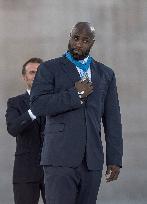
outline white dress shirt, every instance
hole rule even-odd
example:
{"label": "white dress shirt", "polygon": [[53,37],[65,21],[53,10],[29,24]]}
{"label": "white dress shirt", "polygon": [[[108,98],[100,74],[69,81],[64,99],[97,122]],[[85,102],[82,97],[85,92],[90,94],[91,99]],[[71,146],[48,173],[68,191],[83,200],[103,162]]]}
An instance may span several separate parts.
{"label": "white dress shirt", "polygon": [[[34,119],[35,121],[36,117],[32,112],[30,108],[28,111],[29,115],[33,121]],[[31,90],[27,89],[28,94],[30,95],[30,91]]]}

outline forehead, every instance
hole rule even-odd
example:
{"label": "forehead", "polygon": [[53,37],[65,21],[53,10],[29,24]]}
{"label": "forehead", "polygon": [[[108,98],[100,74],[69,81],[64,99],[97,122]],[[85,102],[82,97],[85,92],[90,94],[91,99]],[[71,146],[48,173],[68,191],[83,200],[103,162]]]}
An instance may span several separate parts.
{"label": "forehead", "polygon": [[26,66],[26,71],[29,71],[27,72],[32,71],[36,71],[38,68],[40,64],[38,63],[28,63]]}
{"label": "forehead", "polygon": [[80,27],[74,27],[71,32],[71,36],[76,36],[74,35],[82,36],[86,38],[93,38],[94,36],[93,37],[93,32],[90,31],[92,30],[88,27],[82,27],[78,26]]}

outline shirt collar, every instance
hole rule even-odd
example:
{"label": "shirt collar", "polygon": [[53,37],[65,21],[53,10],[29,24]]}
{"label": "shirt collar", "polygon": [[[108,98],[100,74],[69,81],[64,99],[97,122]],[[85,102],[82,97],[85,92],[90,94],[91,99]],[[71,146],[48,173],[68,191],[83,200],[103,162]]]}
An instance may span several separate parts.
{"label": "shirt collar", "polygon": [[30,96],[30,90],[29,89],[25,90],[27,91]]}
{"label": "shirt collar", "polygon": [[82,63],[82,64],[87,62],[87,61],[89,57],[89,54],[87,57],[82,60],[80,60],[78,61]]}

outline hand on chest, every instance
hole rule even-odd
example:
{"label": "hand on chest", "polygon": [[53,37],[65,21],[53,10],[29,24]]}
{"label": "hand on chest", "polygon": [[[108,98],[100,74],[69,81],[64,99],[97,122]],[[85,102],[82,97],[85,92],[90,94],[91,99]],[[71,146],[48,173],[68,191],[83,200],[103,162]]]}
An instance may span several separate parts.
{"label": "hand on chest", "polygon": [[103,76],[99,76],[101,75],[93,68],[90,69],[88,73],[82,73],[82,75],[80,75],[80,71],[74,67],[61,66],[61,68],[57,70],[59,71],[55,73],[54,84],[54,93],[59,93],[63,91],[65,91],[75,86],[75,82],[80,81],[82,76],[84,77],[88,77],[92,83],[94,88],[94,92],[92,93],[90,97],[94,96],[98,97],[103,96],[103,97],[105,96],[107,91],[108,85],[107,79]]}

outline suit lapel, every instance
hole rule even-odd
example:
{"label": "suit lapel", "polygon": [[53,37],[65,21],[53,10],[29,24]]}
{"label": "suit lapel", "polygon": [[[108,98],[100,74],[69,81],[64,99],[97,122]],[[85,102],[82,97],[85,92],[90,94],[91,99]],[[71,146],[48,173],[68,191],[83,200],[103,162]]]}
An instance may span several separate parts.
{"label": "suit lapel", "polygon": [[95,61],[93,59],[91,66],[91,80],[92,82],[94,87],[97,88],[99,86],[100,80],[100,75],[98,71],[98,67]]}
{"label": "suit lapel", "polygon": [[[66,57],[62,57],[61,60],[62,68],[67,75],[69,79],[73,81],[73,82],[81,80],[79,73],[76,68],[74,64],[72,64],[68,59],[67,61]],[[91,81],[96,85],[100,80],[100,76],[98,72],[98,68],[95,61],[93,59],[91,66]]]}
{"label": "suit lapel", "polygon": [[97,93],[99,93],[100,79],[100,75],[97,63],[93,60],[91,66],[91,78],[92,84],[94,88],[94,92],[87,97],[87,102],[93,101],[93,97],[97,96]]}
{"label": "suit lapel", "polygon": [[[76,68],[74,64],[73,64],[68,60],[67,60],[65,56],[63,56],[60,61],[62,66],[61,67],[62,69],[65,73],[71,82],[74,83],[77,81],[81,80],[79,73]],[[99,89],[101,79],[100,74],[98,67],[98,63],[95,62],[95,60],[92,60],[91,67],[91,80],[93,84],[95,92]]]}
{"label": "suit lapel", "polygon": [[61,62],[62,66],[61,66],[64,71],[65,72],[67,76],[70,80],[70,82],[71,80],[74,84],[75,82],[80,80],[80,76],[74,64],[72,64],[69,60],[68,61],[64,55],[61,59]]}

